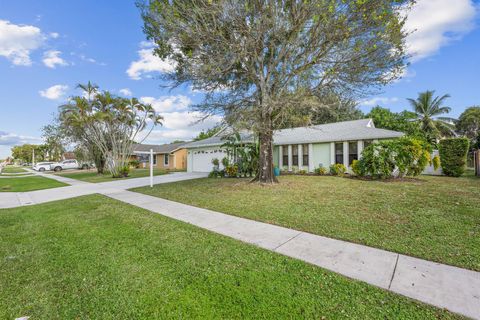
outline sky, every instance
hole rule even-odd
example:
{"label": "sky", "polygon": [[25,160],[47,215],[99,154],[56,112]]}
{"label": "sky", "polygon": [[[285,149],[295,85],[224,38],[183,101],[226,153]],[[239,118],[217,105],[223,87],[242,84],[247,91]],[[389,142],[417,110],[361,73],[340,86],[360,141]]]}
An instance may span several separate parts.
{"label": "sky", "polygon": [[[151,103],[164,118],[164,126],[154,130],[146,142],[151,143],[167,143],[177,139],[188,140],[195,136],[202,130],[213,126],[220,120],[217,116],[196,124],[201,114],[189,111],[189,106],[202,100],[202,94],[185,87],[170,90],[161,86],[160,73],[172,70],[172,65],[167,61],[163,61],[152,54],[152,45],[146,41],[139,12],[133,0],[100,1],[0,0],[0,159],[10,155],[11,146],[26,143],[41,143],[41,128],[52,121],[59,106],[70,96],[80,94],[76,84],[92,81],[105,90],[128,97],[133,96],[146,103]],[[457,117],[469,106],[480,105],[480,31],[478,27],[480,20],[480,0],[419,0],[409,15],[405,28],[414,31],[407,40],[408,50],[411,56],[409,67],[405,69],[403,78],[383,88],[380,94],[360,100],[360,109],[366,113],[377,104],[398,111],[410,108],[405,98],[415,98],[420,91],[435,90],[438,95],[451,94],[446,104],[452,108],[450,116]]]}

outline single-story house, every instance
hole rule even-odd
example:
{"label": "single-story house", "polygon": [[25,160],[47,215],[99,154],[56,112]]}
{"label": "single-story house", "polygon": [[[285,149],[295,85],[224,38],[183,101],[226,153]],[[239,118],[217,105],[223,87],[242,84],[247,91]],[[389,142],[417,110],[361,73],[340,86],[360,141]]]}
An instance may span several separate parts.
{"label": "single-story house", "polygon": [[[279,130],[274,131],[274,152],[273,157],[274,165],[288,171],[301,170],[312,172],[320,166],[328,167],[332,164],[340,163],[350,167],[353,161],[359,158],[364,148],[369,144],[375,141],[402,137],[403,133],[395,131],[375,128],[372,118],[319,125]],[[213,167],[211,162],[213,158],[221,159],[226,156],[226,152],[221,146],[224,142],[222,134],[203,140],[189,143],[183,146],[187,149],[187,172],[211,172]],[[246,133],[242,133],[242,141],[253,142],[253,135]]]}
{"label": "single-story house", "polygon": [[153,167],[174,170],[185,170],[187,167],[187,150],[182,146],[186,143],[182,142],[183,143],[175,143],[159,145],[139,144],[135,144],[133,150],[132,160],[137,160],[141,162],[141,167],[145,168],[149,167],[150,150],[153,150]]}

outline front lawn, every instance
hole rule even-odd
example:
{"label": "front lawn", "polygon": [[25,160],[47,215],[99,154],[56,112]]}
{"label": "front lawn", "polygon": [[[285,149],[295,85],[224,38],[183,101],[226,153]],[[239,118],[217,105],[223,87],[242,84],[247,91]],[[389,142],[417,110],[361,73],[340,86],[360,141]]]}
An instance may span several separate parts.
{"label": "front lawn", "polygon": [[7,166],[2,169],[2,173],[22,173],[27,171],[23,168],[14,166]]}
{"label": "front lawn", "polygon": [[302,262],[249,245],[98,195],[83,197],[33,206],[0,210],[0,319],[11,319],[29,315],[31,319],[155,319],[163,318],[190,319],[211,319],[270,318],[281,319],[304,318],[328,319],[343,318],[370,319],[444,319],[461,318],[449,313],[347,278]]}
{"label": "front lawn", "polygon": [[456,178],[425,176],[413,181],[402,182],[363,181],[354,179],[323,176],[282,176],[278,185],[266,187],[248,183],[248,180],[228,179],[200,179],[157,185],[152,188],[139,188],[134,190],[143,193],[251,219],[279,225],[316,234],[350,241],[439,262],[480,271],[480,179],[473,177]]}
{"label": "front lawn", "polygon": [[24,192],[45,189],[67,186],[69,185],[52,179],[39,176],[30,176],[26,177],[0,178],[0,192]]}
{"label": "front lawn", "polygon": [[[113,178],[110,173],[98,174],[96,170],[83,170],[79,171],[71,172],[66,171],[58,174],[59,175],[69,178],[80,180],[87,182],[95,183],[134,178],[147,177],[150,175],[149,169],[132,169],[130,172],[128,177],[124,178]],[[153,172],[154,175],[162,175],[168,173],[169,171],[162,169],[154,169]]]}

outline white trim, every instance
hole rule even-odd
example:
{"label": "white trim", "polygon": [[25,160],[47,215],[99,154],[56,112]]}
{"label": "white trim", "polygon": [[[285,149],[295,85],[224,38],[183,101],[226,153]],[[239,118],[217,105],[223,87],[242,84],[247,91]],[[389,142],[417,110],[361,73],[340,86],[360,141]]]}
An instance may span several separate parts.
{"label": "white trim", "polygon": [[298,144],[297,148],[298,158],[298,166],[299,170],[303,170],[303,146],[302,144]]}
{"label": "white trim", "polygon": [[311,144],[308,144],[308,170],[309,172],[313,172],[314,171],[313,156],[313,144],[309,143]]}
{"label": "white trim", "polygon": [[361,155],[363,151],[364,143],[363,145],[363,140],[358,140],[357,143],[357,156],[359,160],[361,159]]}
{"label": "white trim", "polygon": [[349,143],[348,141],[344,141],[343,144],[343,163],[348,169],[349,165],[348,163],[349,161]]}
{"label": "white trim", "polygon": [[292,145],[288,145],[288,171],[292,171],[292,164],[293,160],[292,153]]}
{"label": "white trim", "polygon": [[[164,162],[163,160],[164,167],[167,166],[169,166],[169,160],[170,162],[169,155],[170,154],[165,153],[164,155],[163,153]],[[164,161],[167,160],[166,162]]]}
{"label": "white trim", "polygon": [[278,146],[279,150],[278,154],[279,156],[279,160],[278,162],[279,166],[278,166],[281,171],[283,168],[283,146],[281,145]]}
{"label": "white trim", "polygon": [[335,164],[336,155],[335,152],[335,142],[330,142],[330,165]]}

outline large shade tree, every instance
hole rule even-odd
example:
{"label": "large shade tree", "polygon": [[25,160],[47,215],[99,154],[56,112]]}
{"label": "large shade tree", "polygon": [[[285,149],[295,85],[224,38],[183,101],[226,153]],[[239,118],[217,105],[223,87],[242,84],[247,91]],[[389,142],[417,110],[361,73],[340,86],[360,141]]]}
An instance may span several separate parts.
{"label": "large shade tree", "polygon": [[355,97],[362,96],[399,77],[405,65],[405,38],[407,34],[403,30],[405,12],[411,4],[411,0],[354,0],[350,1],[328,0],[305,1],[265,0],[188,0],[182,1],[153,0],[139,3],[144,21],[144,30],[148,38],[156,44],[155,54],[174,67],[174,71],[164,75],[165,79],[171,81],[172,86],[187,84],[206,93],[205,100],[195,108],[210,114],[222,114],[228,121],[246,124],[259,137],[260,151],[258,181],[265,183],[276,182],[273,172],[273,131],[289,121],[293,107],[311,105],[312,99],[329,94],[345,97]]}
{"label": "large shade tree", "polygon": [[98,91],[96,87],[90,84],[79,87],[84,90],[84,95],[71,97],[68,103],[60,107],[60,119],[67,126],[74,127],[80,140],[92,144],[105,160],[106,169],[115,177],[119,177],[127,173],[129,158],[132,154],[134,142],[146,139],[155,126],[161,124],[162,117],[158,115],[151,105],[141,103],[135,98],[128,99],[116,96],[107,91]]}
{"label": "large shade tree", "polygon": [[408,98],[408,100],[416,116],[417,120],[420,124],[421,128],[429,138],[430,142],[435,143],[442,137],[450,137],[455,136],[455,119],[441,115],[448,114],[451,110],[451,108],[444,105],[445,100],[451,96],[447,94],[440,96],[434,96],[435,91],[431,90],[427,90],[427,91],[419,93],[417,99]]}

